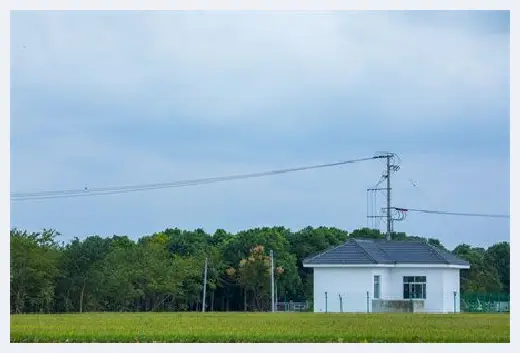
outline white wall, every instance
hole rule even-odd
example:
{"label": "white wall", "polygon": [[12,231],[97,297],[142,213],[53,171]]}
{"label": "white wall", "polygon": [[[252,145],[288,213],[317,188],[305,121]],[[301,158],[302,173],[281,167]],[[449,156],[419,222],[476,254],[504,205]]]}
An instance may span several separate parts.
{"label": "white wall", "polygon": [[313,303],[315,312],[325,312],[325,290],[327,293],[327,312],[340,312],[340,303],[338,294],[341,294],[343,298],[343,312],[367,312],[367,291],[372,292],[373,283],[372,268],[314,268],[314,298]]}
{"label": "white wall", "polygon": [[[444,312],[453,312],[455,307],[455,312],[460,312],[460,270],[456,269],[445,269],[443,274],[444,282]],[[453,293],[456,292],[455,303]]]}
{"label": "white wall", "polygon": [[426,291],[426,297],[424,309],[427,312],[453,312],[453,292],[457,291],[456,310],[460,311],[460,301],[459,297],[460,285],[460,269],[440,268],[404,268],[400,267],[382,268],[336,268],[316,267],[314,271],[314,312],[325,312],[325,291],[327,291],[327,312],[340,312],[339,293],[343,298],[343,312],[367,312],[367,290],[369,294],[369,311],[373,311],[371,307],[373,296],[373,275],[381,275],[381,299],[388,299],[403,300],[403,276],[426,276],[427,280]]}
{"label": "white wall", "polygon": [[403,276],[426,276],[426,298],[424,301],[424,312],[444,312],[444,272],[447,269],[431,268],[391,268],[389,281],[391,287],[384,299],[392,299],[403,300]]}

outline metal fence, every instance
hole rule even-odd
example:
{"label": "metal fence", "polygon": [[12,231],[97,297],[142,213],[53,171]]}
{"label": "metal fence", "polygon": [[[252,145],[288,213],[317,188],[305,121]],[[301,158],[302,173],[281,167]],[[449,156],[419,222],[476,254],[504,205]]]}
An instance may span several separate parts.
{"label": "metal fence", "polygon": [[461,295],[461,311],[468,312],[510,312],[510,295],[506,293],[466,293]]}
{"label": "metal fence", "polygon": [[[382,313],[386,312],[390,313],[407,312],[456,312],[460,311],[459,295],[455,292],[451,293],[446,293],[441,289],[434,288],[424,292],[403,292],[402,296],[400,295],[389,297],[379,295],[375,298],[372,292],[368,291],[334,292],[326,291],[315,300],[314,307],[316,312],[351,312]],[[435,303],[434,308],[427,306],[427,298],[431,298]]]}
{"label": "metal fence", "polygon": [[441,289],[433,288],[423,292],[413,293],[407,293],[405,290],[402,297],[387,298],[383,297],[374,298],[370,291],[363,292],[359,291],[347,293],[336,293],[326,291],[315,300],[314,307],[316,312],[365,312],[369,313],[376,312],[476,312],[492,313],[510,312],[510,295],[506,293],[486,293],[482,294],[474,293],[470,293],[446,292]]}
{"label": "metal fence", "polygon": [[311,310],[312,306],[312,305],[309,301],[303,302],[296,302],[291,301],[287,302],[277,302],[276,305],[276,311],[281,312],[303,312]]}
{"label": "metal fence", "polygon": [[[398,300],[381,300],[373,298],[368,292],[352,294],[348,296],[344,292],[333,296],[329,293],[325,293],[322,305],[318,305],[318,311],[327,312],[346,312],[357,311],[376,312],[420,312],[424,310],[423,305],[423,300],[418,300],[414,298]],[[453,298],[453,311],[468,312],[480,312],[487,313],[510,312],[510,295],[506,293],[464,293],[460,294],[460,302],[456,292]],[[300,312],[313,311],[313,301],[308,301],[300,302],[287,301],[276,303],[276,311],[281,312]],[[428,293],[438,297],[444,295],[435,291],[431,291]]]}

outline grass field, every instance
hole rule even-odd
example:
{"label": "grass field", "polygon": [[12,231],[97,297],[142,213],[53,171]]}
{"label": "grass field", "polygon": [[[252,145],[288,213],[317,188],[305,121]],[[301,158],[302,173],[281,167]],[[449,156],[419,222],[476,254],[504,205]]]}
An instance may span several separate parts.
{"label": "grass field", "polygon": [[87,313],[81,314],[38,315],[11,315],[11,342],[200,342],[223,343],[246,342],[256,343],[275,342],[279,343],[350,342],[510,342],[510,314],[351,314],[281,313]]}

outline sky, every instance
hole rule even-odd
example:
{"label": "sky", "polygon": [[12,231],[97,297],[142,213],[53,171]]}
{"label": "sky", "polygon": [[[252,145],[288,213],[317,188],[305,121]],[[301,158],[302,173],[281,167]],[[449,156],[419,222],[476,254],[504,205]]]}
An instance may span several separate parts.
{"label": "sky", "polygon": [[[392,206],[458,212],[509,214],[509,11],[241,12],[12,11],[11,16],[11,166],[11,193],[142,184],[280,169],[369,157],[380,151],[391,151],[400,157],[400,169],[392,175]],[[373,160],[349,165],[233,182],[114,195],[31,201],[11,201],[11,227],[36,231],[46,228],[58,229],[64,241],[94,235],[126,235],[134,239],[170,228],[238,231],[254,227],[283,226],[296,230],[309,226],[331,226],[351,231],[367,224],[367,189],[376,185],[385,168],[384,160]],[[462,243],[485,247],[510,239],[509,219],[443,216],[409,212],[405,220],[394,222],[394,229],[412,235],[437,238],[450,249]],[[377,210],[384,206],[382,192],[378,196]],[[384,221],[377,226],[384,231]]]}

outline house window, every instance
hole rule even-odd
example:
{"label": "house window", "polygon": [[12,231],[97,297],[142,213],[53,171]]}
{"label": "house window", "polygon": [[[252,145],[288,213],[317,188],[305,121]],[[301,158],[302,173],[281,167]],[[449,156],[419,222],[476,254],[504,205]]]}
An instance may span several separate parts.
{"label": "house window", "polygon": [[403,276],[403,299],[426,299],[426,276]]}
{"label": "house window", "polygon": [[380,299],[380,277],[381,276],[377,275],[375,276],[374,277],[374,295],[373,293],[374,299]]}

